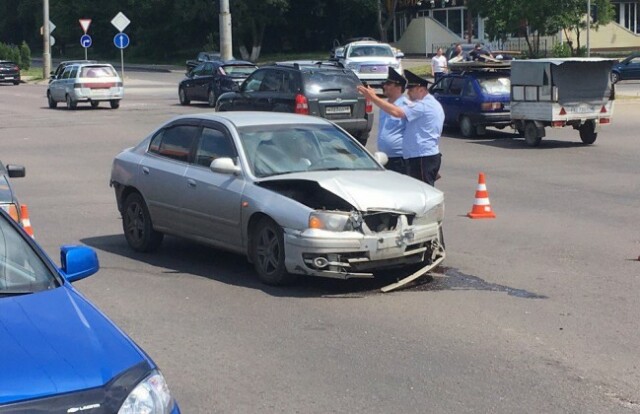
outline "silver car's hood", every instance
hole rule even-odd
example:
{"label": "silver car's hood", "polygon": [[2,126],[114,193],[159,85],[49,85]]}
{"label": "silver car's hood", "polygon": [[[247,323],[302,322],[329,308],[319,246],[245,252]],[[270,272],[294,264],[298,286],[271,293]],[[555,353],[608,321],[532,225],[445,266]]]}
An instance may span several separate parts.
{"label": "silver car's hood", "polygon": [[377,210],[391,210],[401,212],[414,213],[420,216],[445,199],[441,191],[425,183],[408,176],[389,171],[377,171],[365,170],[343,171],[325,171],[294,173],[265,178],[259,181],[264,182],[300,180],[315,181],[323,188],[342,198],[360,211]]}

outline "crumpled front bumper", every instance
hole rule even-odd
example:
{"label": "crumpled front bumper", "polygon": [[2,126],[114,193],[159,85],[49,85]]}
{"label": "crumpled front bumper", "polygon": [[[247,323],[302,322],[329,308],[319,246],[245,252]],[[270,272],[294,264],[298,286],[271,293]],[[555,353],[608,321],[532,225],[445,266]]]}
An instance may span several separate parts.
{"label": "crumpled front bumper", "polygon": [[440,232],[441,223],[431,223],[430,224],[401,227],[395,230],[366,234],[357,231],[335,232],[313,229],[301,231],[285,229],[284,239],[286,256],[285,265],[289,273],[344,279],[351,278],[372,278],[375,271],[421,263],[431,258],[431,253],[441,247]]}

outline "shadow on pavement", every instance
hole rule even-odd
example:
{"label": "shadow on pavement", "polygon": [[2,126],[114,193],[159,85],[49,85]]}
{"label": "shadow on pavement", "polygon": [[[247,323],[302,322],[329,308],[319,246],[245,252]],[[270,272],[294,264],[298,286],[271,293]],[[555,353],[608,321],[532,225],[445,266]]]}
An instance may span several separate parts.
{"label": "shadow on pavement", "polygon": [[[165,274],[187,274],[206,278],[226,284],[261,290],[270,295],[280,297],[316,297],[355,298],[383,294],[379,289],[407,275],[404,273],[395,278],[391,275],[379,275],[374,279],[352,279],[346,280],[301,276],[291,285],[279,287],[268,286],[259,281],[251,263],[244,256],[201,245],[179,238],[166,236],[159,250],[153,253],[139,253],[131,250],[122,234],[86,238],[79,241],[93,248],[161,268]],[[428,282],[431,278],[427,276],[422,279],[422,283]]]}

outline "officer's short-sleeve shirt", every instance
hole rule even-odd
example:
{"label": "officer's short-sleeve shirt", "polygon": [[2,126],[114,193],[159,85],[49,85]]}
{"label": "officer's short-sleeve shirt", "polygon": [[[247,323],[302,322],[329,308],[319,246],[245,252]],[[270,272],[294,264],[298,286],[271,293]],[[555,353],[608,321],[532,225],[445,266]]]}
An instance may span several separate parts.
{"label": "officer's short-sleeve shirt", "polygon": [[435,155],[440,153],[439,146],[439,139],[443,130],[444,118],[444,112],[440,103],[429,93],[421,101],[409,101],[403,109],[407,120],[403,142],[403,158],[407,159]]}
{"label": "officer's short-sleeve shirt", "polygon": [[[403,138],[405,127],[407,122],[405,118],[397,118],[392,116],[381,110],[379,117],[379,124],[377,144],[378,150],[385,153],[389,157],[403,157]],[[392,104],[404,109],[409,99],[404,95],[395,100]]]}

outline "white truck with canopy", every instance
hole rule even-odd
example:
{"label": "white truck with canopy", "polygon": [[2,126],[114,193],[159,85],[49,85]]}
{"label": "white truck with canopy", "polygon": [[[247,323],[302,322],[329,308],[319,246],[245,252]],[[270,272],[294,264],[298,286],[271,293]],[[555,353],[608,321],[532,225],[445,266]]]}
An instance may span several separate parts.
{"label": "white truck with canopy", "polygon": [[609,124],[613,113],[614,89],[610,75],[612,67],[617,61],[612,59],[594,58],[555,58],[549,59],[515,60],[511,62],[511,117],[513,125],[525,138],[526,143],[530,146],[538,146],[545,135],[545,126],[560,127],[570,126],[579,131],[583,144],[592,144],[596,139],[601,125]]}

